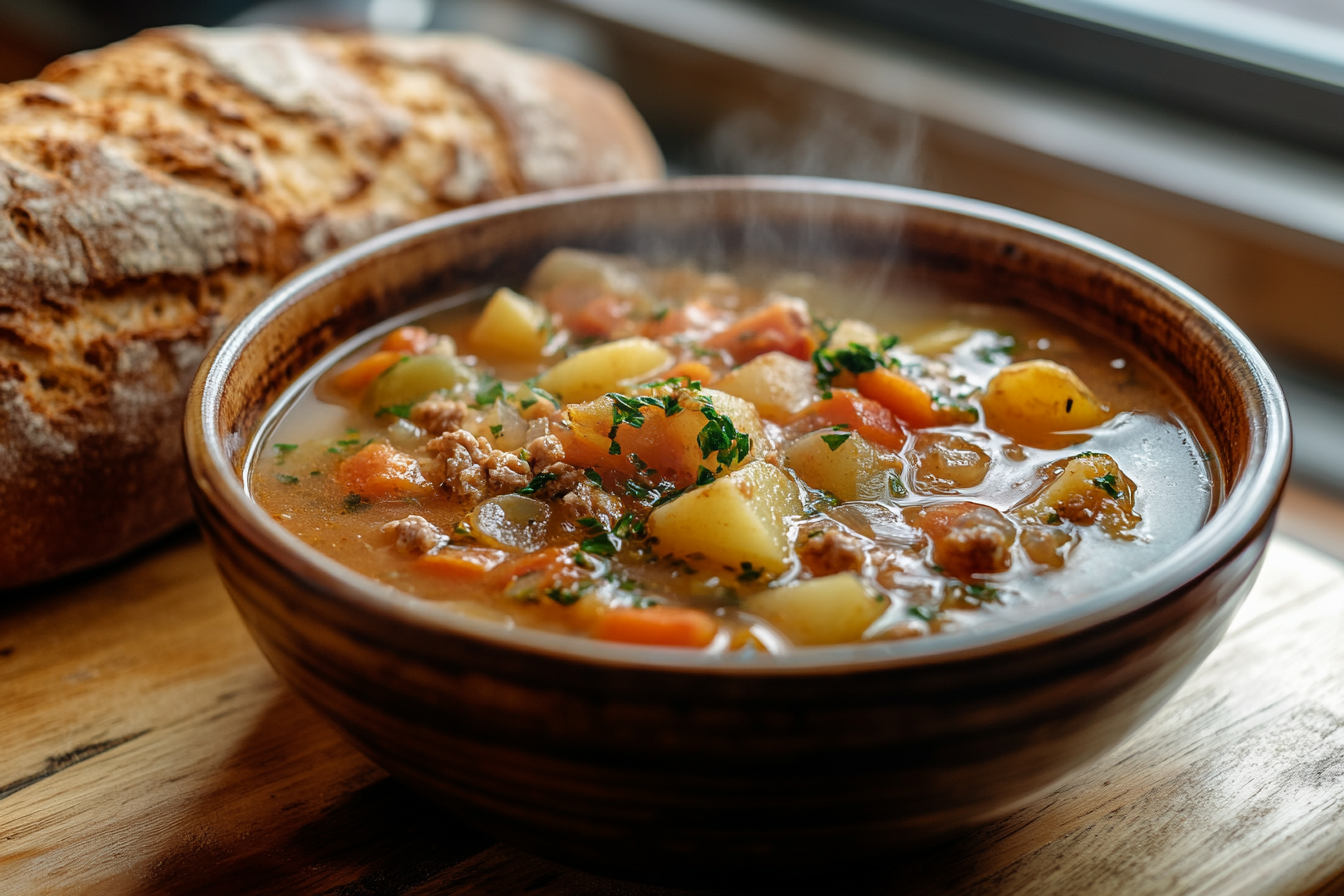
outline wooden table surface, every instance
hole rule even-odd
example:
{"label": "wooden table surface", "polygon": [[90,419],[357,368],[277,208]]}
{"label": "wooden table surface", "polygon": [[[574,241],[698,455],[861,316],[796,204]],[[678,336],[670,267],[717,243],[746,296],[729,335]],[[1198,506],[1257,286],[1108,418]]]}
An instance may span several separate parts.
{"label": "wooden table surface", "polygon": [[[185,533],[117,566],[64,584],[0,598],[0,893],[199,894],[621,894],[644,896],[682,892],[603,879],[535,857],[464,827],[385,776],[279,682],[245,633],[197,535]],[[1344,892],[1344,564],[1280,533],[1275,536],[1260,580],[1223,643],[1157,718],[1089,770],[1038,803],[937,852],[894,861],[888,878],[864,886],[874,892],[1004,894],[1318,894]]]}

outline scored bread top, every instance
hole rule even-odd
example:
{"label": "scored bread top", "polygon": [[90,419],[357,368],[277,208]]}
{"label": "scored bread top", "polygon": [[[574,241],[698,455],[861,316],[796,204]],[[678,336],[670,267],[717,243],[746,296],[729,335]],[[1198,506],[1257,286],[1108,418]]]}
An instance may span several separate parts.
{"label": "scored bread top", "polygon": [[183,523],[189,513],[179,444],[185,393],[212,337],[294,269],[363,238],[425,216],[484,200],[559,186],[662,176],[662,160],[647,129],[616,86],[576,66],[467,35],[329,35],[270,29],[173,28],[150,31],[103,49],[69,56],[47,67],[39,79],[0,87],[0,504],[12,510],[0,528],[0,587],[24,584],[107,559]]}

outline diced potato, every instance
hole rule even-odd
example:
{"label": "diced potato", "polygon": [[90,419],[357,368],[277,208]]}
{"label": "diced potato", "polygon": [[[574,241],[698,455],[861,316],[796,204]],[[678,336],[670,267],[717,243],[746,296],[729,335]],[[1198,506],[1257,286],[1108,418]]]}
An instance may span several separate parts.
{"label": "diced potato", "polygon": [[1051,524],[1067,521],[1080,525],[1098,524],[1112,537],[1122,537],[1141,522],[1141,518],[1134,510],[1135,485],[1121,470],[1113,458],[1104,454],[1086,452],[1066,460],[1047,465],[1043,471],[1047,481],[1040,490],[1013,509],[1015,514],[1023,518]]}
{"label": "diced potato", "polygon": [[650,272],[639,260],[628,257],[560,247],[549,253],[534,270],[526,287],[527,294],[536,298],[552,310],[560,313],[567,318],[581,311],[584,306],[602,296],[616,297],[629,304],[632,310],[642,316],[651,312],[657,303],[648,284]]}
{"label": "diced potato", "polygon": [[511,494],[497,497],[478,505],[469,516],[472,532],[488,546],[500,549],[523,552],[534,551],[544,546],[550,509],[545,503],[529,497]]}
{"label": "diced potato", "polygon": [[714,383],[716,389],[752,402],[763,417],[783,423],[820,398],[815,379],[816,372],[812,363],[798,359],[781,352],[771,352],[760,356],[730,372]]}
{"label": "diced potato", "polygon": [[779,588],[771,588],[747,598],[745,606],[748,611],[765,619],[796,644],[804,646],[834,644],[859,640],[870,625],[889,608],[888,598],[869,589],[856,574],[846,572],[798,582]]}
{"label": "diced potato", "polygon": [[865,322],[853,319],[842,319],[831,333],[827,343],[828,348],[844,348],[854,343],[876,351],[880,350],[880,335],[874,327]]}
{"label": "diced potato", "polygon": [[987,426],[1028,446],[1053,449],[1084,441],[1089,437],[1076,431],[1100,425],[1113,415],[1071,369],[1051,361],[1038,359],[1007,365],[990,381],[981,400]]}
{"label": "diced potato", "polygon": [[540,306],[506,287],[497,290],[485,306],[470,333],[470,342],[475,349],[484,353],[515,358],[539,358],[550,337],[549,314]]}
{"label": "diced potato", "polygon": [[631,337],[591,348],[576,354],[556,364],[537,380],[537,385],[554,394],[566,403],[589,401],[604,394],[656,379],[655,375],[671,366],[672,357],[665,348],[644,337]]}
{"label": "diced potato", "polygon": [[[634,471],[629,457],[635,455],[660,477],[671,480],[679,486],[693,485],[702,466],[715,475],[721,475],[758,457],[765,437],[763,425],[753,405],[742,399],[712,389],[698,391],[676,390],[679,410],[669,418],[659,406],[642,408],[643,425],[638,428],[623,423],[617,430],[616,439],[621,449],[619,454],[610,454],[611,434],[614,418],[614,400],[607,396],[567,408],[566,416],[570,435],[586,449],[581,457],[575,454],[575,460],[582,465],[616,471],[628,477]],[[721,464],[716,453],[705,456],[697,438],[709,423],[702,406],[707,399],[713,409],[731,421],[735,430],[749,437],[750,451],[743,459]]]}
{"label": "diced potato", "polygon": [[385,371],[375,380],[372,391],[373,404],[375,408],[386,408],[413,403],[438,390],[450,391],[456,387],[470,383],[473,379],[470,370],[456,358],[446,354],[432,352],[424,355],[406,357]]}
{"label": "diced potato", "polygon": [[789,551],[787,531],[788,516],[803,512],[796,485],[786,473],[765,462],[754,462],[706,486],[686,493],[653,511],[648,518],[648,533],[658,539],[658,549],[680,556],[701,554],[710,561],[737,568],[744,562],[771,573],[780,573],[786,569]]}
{"label": "diced potato", "polygon": [[630,257],[569,248],[557,248],[546,255],[533,271],[526,288],[528,294],[537,295],[561,285],[579,284],[598,287],[606,291],[622,295],[644,294],[648,292],[647,279],[649,272],[642,262]]}
{"label": "diced potato", "polygon": [[1035,525],[1029,525],[1024,527],[1020,537],[1020,542],[1028,557],[1035,563],[1052,568],[1061,568],[1065,563],[1068,550],[1073,544],[1074,536],[1058,527]]}
{"label": "diced potato", "polygon": [[841,430],[810,433],[790,444],[785,452],[786,462],[809,486],[833,493],[840,501],[872,501],[891,498],[905,493],[899,479],[903,464],[897,453],[870,442],[857,433]]}

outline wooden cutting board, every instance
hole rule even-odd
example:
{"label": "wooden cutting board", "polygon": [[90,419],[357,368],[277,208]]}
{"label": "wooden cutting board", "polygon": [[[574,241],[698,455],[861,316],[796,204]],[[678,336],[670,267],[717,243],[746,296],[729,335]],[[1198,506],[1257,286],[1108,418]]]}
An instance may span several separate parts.
{"label": "wooden cutting board", "polygon": [[[0,597],[0,894],[292,894],[669,894],[681,892],[603,879],[540,859],[466,828],[386,777],[280,683],[245,633],[196,534],[189,532],[121,564],[63,585]],[[1272,542],[1262,576],[1224,642],[1159,716],[1091,769],[1045,799],[936,853],[893,861],[888,879],[872,883],[872,892],[1004,894],[1318,894],[1344,892],[1344,565],[1280,534]]]}

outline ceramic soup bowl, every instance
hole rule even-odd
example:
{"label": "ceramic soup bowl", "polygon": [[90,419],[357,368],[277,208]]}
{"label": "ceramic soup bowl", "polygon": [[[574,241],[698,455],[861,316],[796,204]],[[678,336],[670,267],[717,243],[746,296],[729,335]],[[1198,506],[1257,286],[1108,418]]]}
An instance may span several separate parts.
{"label": "ceramic soup bowl", "polygon": [[[1290,438],[1285,400],[1261,355],[1214,305],[1159,269],[1083,233],[1004,208],[919,190],[817,179],[732,178],[560,191],[485,205],[429,219],[363,243],[293,277],[237,325],[204,363],[190,397],[185,429],[196,506],[221,574],[248,628],[280,676],[387,771],[494,835],[569,863],[640,878],[705,879],[724,873],[797,872],[871,861],[1005,815],[1111,749],[1158,709],[1215,646],[1258,572],[1288,467]],[[519,285],[543,254],[560,245],[632,253],[652,262],[690,259],[707,269],[778,266],[842,279],[856,270],[871,280],[919,282],[979,301],[1027,306],[1106,333],[1156,364],[1202,413],[1225,474],[1226,496],[1198,534],[1163,560],[1080,599],[995,624],[921,639],[798,650],[786,655],[742,657],[619,645],[500,625],[451,612],[345,569],[282,529],[249,497],[240,474],[248,446],[270,405],[327,352],[380,322],[451,294],[495,284]]]}

